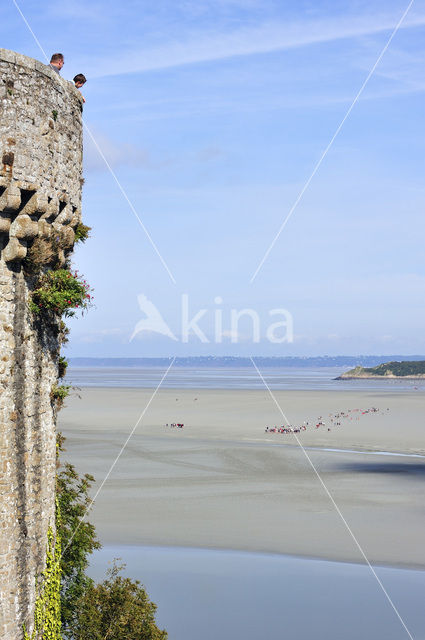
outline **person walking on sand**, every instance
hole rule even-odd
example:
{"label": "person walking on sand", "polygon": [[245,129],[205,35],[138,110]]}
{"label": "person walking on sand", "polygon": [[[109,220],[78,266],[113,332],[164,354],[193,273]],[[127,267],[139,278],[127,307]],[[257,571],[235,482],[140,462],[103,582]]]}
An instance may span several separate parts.
{"label": "person walking on sand", "polygon": [[49,65],[57,74],[60,74],[60,72],[64,64],[64,57],[62,53],[56,53],[51,56],[51,59]]}

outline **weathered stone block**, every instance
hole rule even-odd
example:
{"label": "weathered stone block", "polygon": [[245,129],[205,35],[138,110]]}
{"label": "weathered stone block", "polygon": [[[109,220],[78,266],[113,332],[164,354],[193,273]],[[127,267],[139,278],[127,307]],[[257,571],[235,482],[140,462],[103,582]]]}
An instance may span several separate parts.
{"label": "weathered stone block", "polygon": [[38,235],[41,237],[46,238],[50,237],[50,236],[52,232],[52,225],[44,219],[40,219],[38,222]]}
{"label": "weathered stone block", "polygon": [[16,237],[11,237],[6,247],[2,252],[2,258],[7,262],[18,260],[22,260],[26,255],[27,251],[26,247],[22,245]]}
{"label": "weathered stone block", "polygon": [[16,53],[12,51],[6,49],[0,48],[0,60],[7,62],[14,63],[16,58]]}
{"label": "weathered stone block", "polygon": [[19,239],[31,239],[35,237],[38,233],[38,223],[32,220],[29,216],[25,214],[20,214],[10,226],[10,238],[15,237]]}
{"label": "weathered stone block", "polygon": [[44,64],[44,63],[37,60],[35,60],[35,70],[41,73],[47,73],[45,72],[49,69],[47,64]]}
{"label": "weathered stone block", "polygon": [[6,217],[4,217],[0,215],[0,232],[3,233],[8,233],[10,228],[11,222],[10,218]]}
{"label": "weathered stone block", "polygon": [[73,247],[75,239],[75,233],[71,226],[64,226],[66,227],[62,227],[61,232],[62,245],[64,249],[69,249]]}
{"label": "weathered stone block", "polygon": [[21,195],[20,190],[13,184],[7,189],[6,193],[7,203],[6,208],[10,210],[15,210],[19,209],[21,202]]}
{"label": "weathered stone block", "polygon": [[48,202],[47,195],[43,193],[39,192],[37,192],[35,198],[36,204],[35,208],[36,212],[40,215],[46,213],[48,206]]}

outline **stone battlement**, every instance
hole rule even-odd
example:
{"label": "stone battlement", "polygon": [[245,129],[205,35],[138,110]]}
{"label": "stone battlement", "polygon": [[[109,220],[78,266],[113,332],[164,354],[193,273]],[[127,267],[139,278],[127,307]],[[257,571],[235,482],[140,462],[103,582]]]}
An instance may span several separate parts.
{"label": "stone battlement", "polygon": [[20,54],[0,49],[0,102],[1,106],[0,139],[0,259],[9,262],[22,260],[35,237],[49,238],[52,233],[60,232],[67,248],[72,249],[74,238],[74,230],[81,218],[82,152],[82,96],[73,84],[62,78],[48,66]]}

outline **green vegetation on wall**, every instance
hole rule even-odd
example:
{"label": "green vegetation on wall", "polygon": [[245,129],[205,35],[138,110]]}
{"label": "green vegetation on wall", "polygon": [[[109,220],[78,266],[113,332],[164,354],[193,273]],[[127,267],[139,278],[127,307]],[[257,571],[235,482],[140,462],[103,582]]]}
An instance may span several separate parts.
{"label": "green vegetation on wall", "polygon": [[[88,493],[95,479],[90,475],[79,476],[72,464],[66,463],[60,468],[59,454],[63,449],[64,437],[57,434],[56,537],[51,527],[48,531],[46,567],[36,586],[36,598],[34,628],[30,636],[24,628],[24,640],[167,640],[167,633],[157,627],[155,620],[156,605],[151,602],[145,590],[139,583],[121,575],[123,566],[115,564],[102,583],[96,584],[87,574],[90,554],[101,546],[97,538],[94,526],[85,519],[92,503]],[[75,271],[71,271],[65,260],[65,268],[61,267],[60,255],[64,248],[61,235],[34,242],[25,265],[26,273],[33,281],[29,305],[35,319],[52,327],[52,316],[62,343],[66,342],[68,330],[62,318],[74,315],[76,309],[86,310],[91,304],[92,298],[89,284]],[[71,388],[67,385],[54,384],[49,395],[56,410],[60,409]],[[75,242],[84,242],[89,236],[90,228],[80,222],[75,229]],[[58,364],[58,379],[66,376],[67,360],[59,355]]]}
{"label": "green vegetation on wall", "polygon": [[38,281],[35,289],[31,293],[30,308],[34,315],[39,315],[45,312],[51,312],[68,317],[73,316],[76,309],[86,310],[91,304],[92,297],[90,293],[91,289],[87,282],[79,276],[78,272],[73,272],[69,269],[59,269],[49,271],[41,276]]}
{"label": "green vegetation on wall", "polygon": [[66,371],[68,366],[68,362],[65,357],[61,356],[59,356],[58,367],[58,378],[60,379],[65,377]]}
{"label": "green vegetation on wall", "polygon": [[55,537],[53,529],[49,526],[47,538],[46,566],[36,584],[36,598],[34,616],[34,629],[30,636],[24,626],[24,640],[62,640],[61,631],[61,600],[60,596],[61,576],[61,538],[58,530],[60,527],[60,511],[57,504],[56,509],[56,522],[57,532]]}
{"label": "green vegetation on wall", "polygon": [[80,242],[84,243],[90,236],[91,227],[85,225],[81,222],[80,222],[75,229],[75,242]]}
{"label": "green vegetation on wall", "polygon": [[[79,503],[82,494],[88,501],[87,492],[92,479],[88,475],[80,480],[72,466],[68,465],[57,474],[56,493],[56,535],[52,527],[48,529],[45,571],[36,580],[36,599],[34,613],[34,627],[30,636],[24,627],[24,640],[62,640],[62,617],[67,624],[71,617],[71,612],[86,588],[89,580],[83,573],[87,566],[86,556],[99,546],[92,525],[81,521],[85,511],[86,503]],[[61,316],[69,317],[75,314],[76,309],[86,310],[91,304],[92,297],[89,285],[76,271],[71,271],[67,262],[61,269],[67,239],[59,232],[47,238],[36,238],[27,255],[24,265],[25,272],[32,282],[29,307],[34,317],[42,324],[52,326],[51,319],[55,318],[60,344],[66,343],[68,330]],[[70,385],[59,385],[54,383],[50,392],[51,404],[59,411],[71,389]],[[77,227],[76,240],[84,241],[88,237],[90,229],[81,223]],[[58,356],[58,378],[64,378],[68,363],[64,357]],[[59,435],[57,445],[57,457],[59,466],[59,452],[63,440]],[[63,542],[66,555],[64,560],[61,550]]]}
{"label": "green vegetation on wall", "polygon": [[57,410],[59,410],[63,405],[65,399],[69,394],[71,390],[71,385],[58,385],[54,384],[51,390],[50,395],[51,400]]}

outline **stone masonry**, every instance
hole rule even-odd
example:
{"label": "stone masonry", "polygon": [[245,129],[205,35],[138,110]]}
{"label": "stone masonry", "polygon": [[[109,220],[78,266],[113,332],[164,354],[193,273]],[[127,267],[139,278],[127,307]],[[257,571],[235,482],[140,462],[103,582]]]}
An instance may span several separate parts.
{"label": "stone masonry", "polygon": [[0,426],[0,639],[5,640],[22,640],[22,624],[32,631],[35,596],[35,579],[44,568],[48,526],[54,526],[56,454],[55,437],[55,412],[49,393],[57,381],[60,339],[57,325],[37,326],[28,307],[28,299],[33,281],[25,271],[23,261],[36,238],[48,239],[53,234],[61,234],[61,261],[72,251],[75,229],[81,218],[82,152],[82,98],[72,84],[38,61],[0,48]]}

